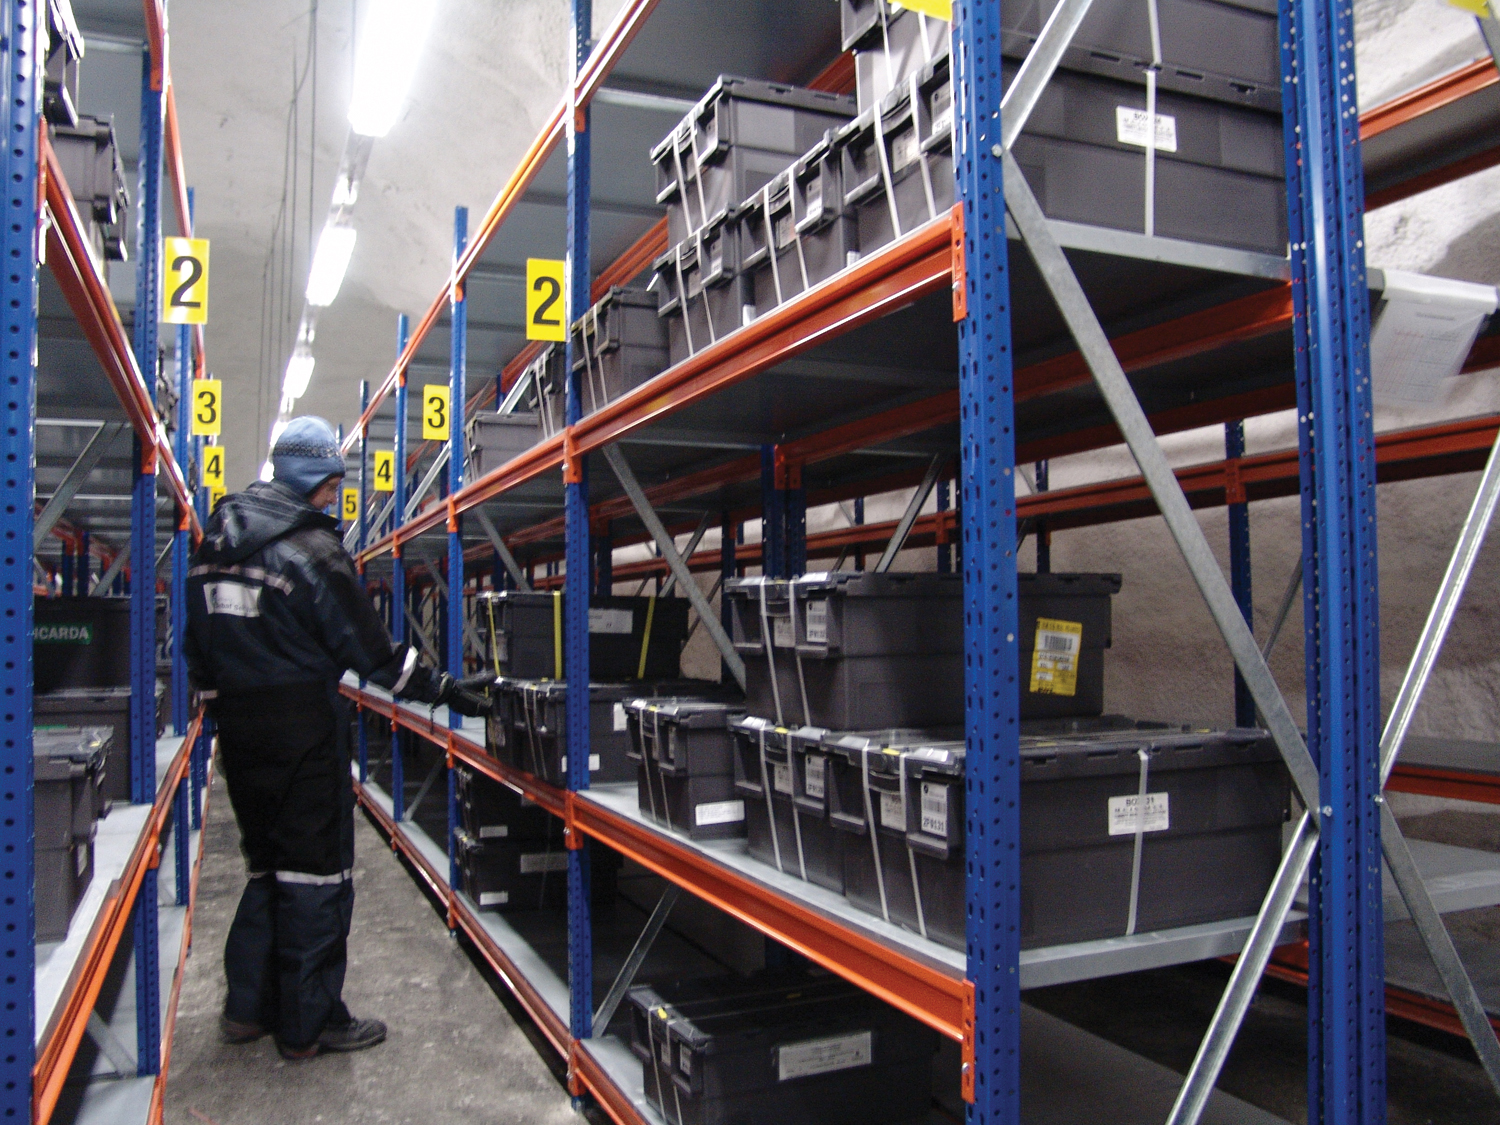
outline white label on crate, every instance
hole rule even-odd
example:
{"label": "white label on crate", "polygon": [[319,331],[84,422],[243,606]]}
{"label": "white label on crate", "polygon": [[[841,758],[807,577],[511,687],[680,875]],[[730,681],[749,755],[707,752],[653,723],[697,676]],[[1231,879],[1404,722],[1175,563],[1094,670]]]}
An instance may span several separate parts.
{"label": "white label on crate", "polygon": [[88,864],[89,855],[87,847],[81,847],[76,849],[76,877],[81,878]]}
{"label": "white label on crate", "polygon": [[497,637],[498,641],[497,647],[498,651],[498,658],[500,662],[508,662],[508,633],[500,632]]}
{"label": "white label on crate", "polygon": [[1150,832],[1166,830],[1170,827],[1169,793],[1147,793],[1144,798],[1144,807],[1141,795],[1135,794],[1108,799],[1108,835],[1134,835],[1137,831]]}
{"label": "white label on crate", "polygon": [[678,1055],[678,1067],[683,1074],[691,1076],[692,1072],[691,1052],[683,1049],[679,1046]]}
{"label": "white label on crate", "polygon": [[260,617],[259,596],[261,587],[245,585],[237,582],[210,582],[203,586],[208,614],[221,614],[247,618]]}
{"label": "white label on crate", "polygon": [[780,1046],[777,1050],[778,1082],[870,1065],[873,1060],[873,1032],[863,1031],[848,1035],[811,1040]]}
{"label": "white label on crate", "polygon": [[816,222],[821,219],[823,211],[823,186],[822,177],[819,173],[807,182],[805,193],[805,217],[808,221]]}
{"label": "white label on crate", "polygon": [[776,217],[774,225],[777,249],[782,249],[793,243],[794,233],[793,216],[789,211]]}
{"label": "white label on crate", "polygon": [[930,103],[931,125],[931,135],[939,135],[949,133],[952,127],[952,83],[939,86],[932,94]]}
{"label": "white label on crate", "polygon": [[794,632],[792,620],[788,617],[777,617],[772,619],[773,646],[780,648],[794,648]]}
{"label": "white label on crate", "polygon": [[919,155],[919,143],[914,129],[908,129],[893,137],[891,144],[892,172],[899,171],[916,162]]}
{"label": "white label on crate", "polygon": [[788,794],[792,793],[791,772],[788,764],[771,762],[770,767],[773,787],[775,791]]}
{"label": "white label on crate", "polygon": [[880,820],[882,825],[891,829],[904,832],[907,826],[905,806],[900,793],[880,792]]}
{"label": "white label on crate", "polygon": [[[601,761],[600,754],[591,754],[589,758],[589,764],[590,772],[596,772],[600,769]],[[564,754],[561,758],[560,767],[563,772],[566,772],[568,765],[568,758]]]}
{"label": "white label on crate", "polygon": [[481,892],[478,899],[478,906],[483,907],[495,905],[503,905],[508,903],[508,892]]}
{"label": "white label on crate", "polygon": [[520,872],[524,875],[548,872],[556,872],[567,871],[567,854],[565,850],[560,852],[524,854],[520,856]]}
{"label": "white label on crate", "polygon": [[480,839],[500,838],[504,838],[508,837],[508,825],[489,825],[487,826],[480,826],[478,834]]}
{"label": "white label on crate", "polygon": [[694,815],[695,825],[700,827],[721,824],[742,822],[745,818],[745,808],[744,801],[739,799],[705,803],[695,806]]}
{"label": "white label on crate", "polygon": [[804,788],[808,797],[823,799],[826,795],[825,782],[826,758],[819,755],[807,755],[804,760]]}
{"label": "white label on crate", "polygon": [[921,831],[936,836],[946,837],[948,833],[948,788],[947,784],[923,782],[921,786]]}
{"label": "white label on crate", "polygon": [[623,732],[628,729],[626,712],[623,703],[617,702],[613,704],[612,713],[612,724],[613,732]]}
{"label": "white label on crate", "polygon": [[[1116,107],[1117,139],[1120,143],[1146,147],[1150,138],[1148,130],[1148,116],[1145,110],[1121,106]],[[1155,148],[1159,151],[1173,153],[1177,152],[1177,137],[1175,116],[1157,113],[1155,117]]]}
{"label": "white label on crate", "polygon": [[589,608],[589,633],[630,635],[633,630],[633,611],[629,609],[613,608]]}
{"label": "white label on crate", "polygon": [[807,642],[811,644],[826,644],[828,640],[828,599],[816,599],[807,602],[805,624]]}

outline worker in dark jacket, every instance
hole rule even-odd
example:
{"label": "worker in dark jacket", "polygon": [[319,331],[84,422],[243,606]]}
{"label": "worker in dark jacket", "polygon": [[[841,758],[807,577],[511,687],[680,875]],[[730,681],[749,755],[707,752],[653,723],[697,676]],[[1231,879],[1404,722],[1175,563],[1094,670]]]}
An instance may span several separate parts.
{"label": "worker in dark jacket", "polygon": [[479,715],[487,705],[460,682],[419,662],[412,646],[393,644],[337,534],[338,522],[323,511],[335,499],[346,468],[334,434],[323,419],[303,416],[286,425],[272,451],[273,478],[222,500],[209,520],[189,573],[189,626],[184,647],[191,675],[218,726],[220,760],[249,868],[249,879],[225,946],[228,997],[220,1025],[226,1042],[250,1042],[271,1031],[283,1057],[306,1059],[325,1051],[355,1051],[383,1042],[387,1028],[378,1020],[353,1018],[341,1000],[352,911],[353,811],[347,712],[336,687],[347,669],[405,699]]}

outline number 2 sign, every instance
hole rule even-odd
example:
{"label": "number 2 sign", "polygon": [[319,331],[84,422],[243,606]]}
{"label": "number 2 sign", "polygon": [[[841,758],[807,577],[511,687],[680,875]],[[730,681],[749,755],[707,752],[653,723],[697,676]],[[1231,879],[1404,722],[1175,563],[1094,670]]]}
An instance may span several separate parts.
{"label": "number 2 sign", "polygon": [[566,338],[564,286],[565,262],[560,260],[528,259],[526,285],[526,339],[563,342]]}
{"label": "number 2 sign", "polygon": [[162,304],[162,322],[178,324],[207,324],[209,253],[209,240],[169,237],[163,239],[162,272],[163,281]]}

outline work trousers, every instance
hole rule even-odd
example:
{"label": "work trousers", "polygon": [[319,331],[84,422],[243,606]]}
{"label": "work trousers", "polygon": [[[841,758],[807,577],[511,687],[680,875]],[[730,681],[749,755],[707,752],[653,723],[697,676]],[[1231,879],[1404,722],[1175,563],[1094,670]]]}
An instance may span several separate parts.
{"label": "work trousers", "polygon": [[332,684],[316,683],[219,696],[212,706],[219,734],[219,755],[250,875],[225,945],[225,970],[228,987],[225,1015],[236,1022],[257,1024],[272,1032],[284,1047],[301,1050],[313,1044],[325,1028],[349,1023],[351,1017],[341,998],[353,904],[353,807],[347,710]]}

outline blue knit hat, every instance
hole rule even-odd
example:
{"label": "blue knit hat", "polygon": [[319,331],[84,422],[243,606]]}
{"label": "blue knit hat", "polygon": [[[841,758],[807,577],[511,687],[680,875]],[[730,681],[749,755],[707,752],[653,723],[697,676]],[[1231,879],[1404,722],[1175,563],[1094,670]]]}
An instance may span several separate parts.
{"label": "blue knit hat", "polygon": [[346,464],[334,431],[326,420],[315,416],[303,416],[291,420],[278,436],[271,454],[275,480],[285,483],[304,496],[309,495],[332,476],[346,476]]}

